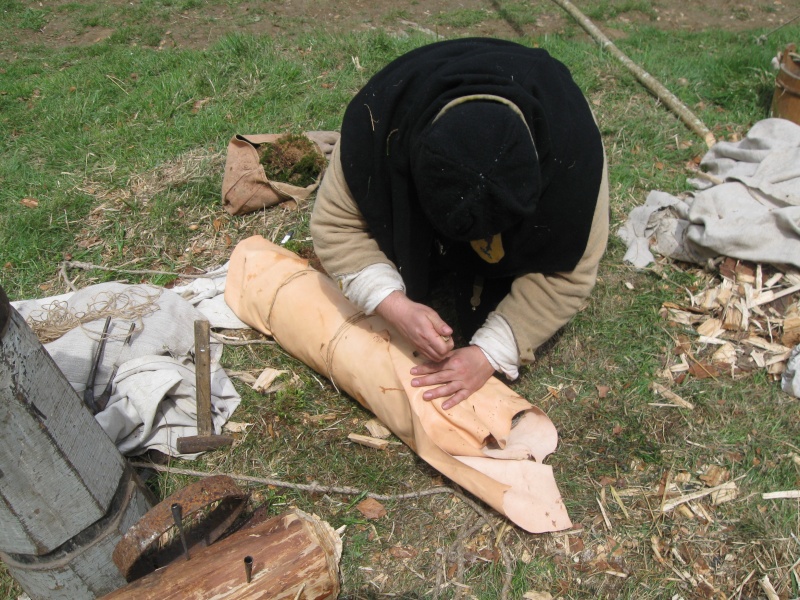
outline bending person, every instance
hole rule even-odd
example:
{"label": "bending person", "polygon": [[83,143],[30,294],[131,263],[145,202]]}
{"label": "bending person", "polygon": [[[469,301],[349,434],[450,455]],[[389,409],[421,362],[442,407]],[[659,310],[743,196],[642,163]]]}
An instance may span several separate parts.
{"label": "bending person", "polygon": [[[340,138],[320,187],[311,218],[311,231],[317,256],[347,297],[367,314],[378,313],[411,342],[428,361],[411,369],[413,386],[426,388],[424,399],[446,398],[442,406],[447,410],[480,388],[497,371],[514,380],[521,365],[534,361],[534,351],[575,315],[591,292],[608,238],[608,184],[602,139],[586,100],[565,66],[543,51],[496,39],[470,38],[429,44],[399,57],[371,78],[346,108]],[[453,298],[461,333],[470,344],[455,349],[452,328],[427,302],[432,283],[447,274],[452,274]]]}

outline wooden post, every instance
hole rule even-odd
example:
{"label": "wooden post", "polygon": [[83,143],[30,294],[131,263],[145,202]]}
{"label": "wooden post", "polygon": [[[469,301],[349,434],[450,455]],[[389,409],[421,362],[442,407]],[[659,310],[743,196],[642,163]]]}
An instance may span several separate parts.
{"label": "wooden post", "polygon": [[[85,576],[70,569],[69,564],[83,547],[97,549],[97,537],[105,537],[128,521],[130,525],[150,508],[150,496],[126,465],[125,461],[24,320],[10,304],[4,290],[0,286],[0,557],[32,598],[91,598],[122,586],[124,582],[108,556],[105,564],[91,566]],[[35,576],[26,586],[28,571],[40,573],[40,567],[53,561],[58,577],[45,568],[45,578]]]}

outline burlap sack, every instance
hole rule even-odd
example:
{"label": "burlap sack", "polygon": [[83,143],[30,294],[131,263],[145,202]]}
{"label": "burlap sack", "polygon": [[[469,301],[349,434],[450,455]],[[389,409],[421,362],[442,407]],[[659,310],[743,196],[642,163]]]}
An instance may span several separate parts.
{"label": "burlap sack", "polygon": [[[283,202],[291,203],[291,207],[295,208],[303,201],[318,187],[322,172],[316,182],[306,187],[299,187],[287,183],[269,180],[259,160],[258,149],[261,145],[272,143],[284,134],[268,134],[246,135],[237,134],[229,141],[222,190],[222,200],[224,209],[232,215],[244,214]],[[338,132],[322,131],[304,133],[308,138],[317,144],[328,159],[332,148],[339,136]]]}

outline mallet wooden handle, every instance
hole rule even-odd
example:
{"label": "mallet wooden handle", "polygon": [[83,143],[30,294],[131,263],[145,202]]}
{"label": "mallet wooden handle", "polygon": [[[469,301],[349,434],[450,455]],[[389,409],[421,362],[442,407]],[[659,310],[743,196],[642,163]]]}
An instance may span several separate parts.
{"label": "mallet wooden handle", "polygon": [[210,360],[210,332],[209,320],[195,320],[194,325],[195,348],[196,394],[198,436],[213,436],[213,426],[211,412]]}
{"label": "mallet wooden handle", "polygon": [[208,320],[196,320],[194,324],[195,346],[196,396],[197,428],[199,433],[195,436],[179,437],[176,442],[176,448],[180,454],[193,454],[216,449],[231,444],[233,440],[232,436],[214,434],[211,409],[210,354],[210,326]]}

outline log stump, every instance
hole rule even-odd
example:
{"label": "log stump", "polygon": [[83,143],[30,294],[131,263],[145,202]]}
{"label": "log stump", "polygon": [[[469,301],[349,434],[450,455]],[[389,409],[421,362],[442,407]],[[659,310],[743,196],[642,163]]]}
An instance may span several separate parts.
{"label": "log stump", "polygon": [[[104,597],[103,600],[205,600],[209,598],[220,600],[265,599],[276,600],[325,600],[337,598],[340,590],[339,573],[339,561],[341,553],[341,542],[338,535],[326,522],[298,510],[292,510],[253,526],[240,530],[226,538],[191,554],[189,560],[178,559],[161,569],[155,571]],[[246,563],[250,564],[249,583]]]}

